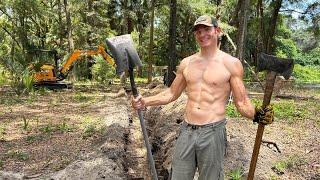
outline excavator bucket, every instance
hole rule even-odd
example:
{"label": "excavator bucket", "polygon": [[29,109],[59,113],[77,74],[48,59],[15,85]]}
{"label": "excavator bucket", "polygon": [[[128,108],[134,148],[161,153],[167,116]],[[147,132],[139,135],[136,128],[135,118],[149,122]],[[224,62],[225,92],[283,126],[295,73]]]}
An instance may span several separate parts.
{"label": "excavator bucket", "polygon": [[115,36],[117,37],[108,38],[106,41],[107,47],[109,48],[112,55],[115,60],[116,66],[117,64],[116,71],[118,75],[121,75],[125,70],[126,72],[129,68],[133,68],[132,69],[136,66],[141,67],[142,65],[141,61],[137,52],[134,46],[133,41],[130,34],[125,34],[127,35]]}

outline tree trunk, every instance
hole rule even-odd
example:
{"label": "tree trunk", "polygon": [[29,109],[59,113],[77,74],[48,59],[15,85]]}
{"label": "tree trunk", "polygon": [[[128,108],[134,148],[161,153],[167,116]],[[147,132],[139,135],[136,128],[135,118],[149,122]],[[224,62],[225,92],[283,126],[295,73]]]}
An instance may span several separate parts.
{"label": "tree trunk", "polygon": [[62,21],[62,9],[61,0],[57,0],[58,6],[58,14],[59,30],[59,47],[63,47],[63,43],[64,27]]}
{"label": "tree trunk", "polygon": [[245,44],[245,38],[247,27],[247,19],[248,15],[247,11],[249,7],[250,0],[239,0],[238,4],[239,3],[241,3],[240,13],[239,18],[240,21],[238,29],[237,38],[237,46],[236,57],[240,59],[241,61],[243,58],[243,56]]}
{"label": "tree trunk", "polygon": [[153,42],[154,44],[153,40],[154,24],[154,14],[155,0],[152,0],[151,5],[151,10],[150,25],[151,23],[150,30],[150,39],[148,55],[149,58],[148,63],[148,82],[149,84],[152,80],[152,78],[153,66],[152,68],[153,60]]}
{"label": "tree trunk", "polygon": [[176,21],[177,5],[177,1],[175,0],[171,0],[170,5],[170,14],[169,33],[169,54],[168,73],[168,84],[166,85],[170,86],[172,83],[175,77],[174,71],[175,73],[177,64],[176,53]]}
{"label": "tree trunk", "polygon": [[72,33],[72,29],[71,18],[70,12],[67,0],[64,0],[64,8],[66,16],[67,27],[68,39],[69,52],[73,52],[74,50],[74,45]]}
{"label": "tree trunk", "polygon": [[273,39],[275,32],[277,20],[279,12],[280,9],[282,4],[282,0],[275,0],[274,3],[275,6],[270,20],[270,23],[267,41],[265,45],[266,45],[266,49],[265,47],[267,53],[271,53],[272,51]]}

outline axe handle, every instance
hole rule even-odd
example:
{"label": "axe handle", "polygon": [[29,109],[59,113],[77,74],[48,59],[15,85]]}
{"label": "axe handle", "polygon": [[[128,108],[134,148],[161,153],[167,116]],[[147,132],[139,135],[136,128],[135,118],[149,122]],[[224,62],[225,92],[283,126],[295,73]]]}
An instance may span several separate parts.
{"label": "axe handle", "polygon": [[[263,134],[264,130],[264,124],[259,123],[256,135],[255,142],[251,159],[249,172],[247,180],[253,180],[257,161],[258,157]],[[262,107],[263,105],[263,108],[269,105],[270,103],[271,98],[273,90],[276,74],[278,73],[271,71],[267,73],[266,80],[266,84],[263,102]]]}
{"label": "axe handle", "polygon": [[[141,127],[144,139],[145,144],[147,151],[147,156],[149,164],[150,175],[152,176],[152,180],[158,180],[157,174],[155,166],[155,163],[152,155],[151,148],[148,137],[147,131],[145,125],[145,123],[142,112],[141,110],[138,110],[138,115],[140,122]],[[133,69],[131,68],[129,68],[129,75],[132,92],[134,97],[138,97],[138,93],[134,79]]]}

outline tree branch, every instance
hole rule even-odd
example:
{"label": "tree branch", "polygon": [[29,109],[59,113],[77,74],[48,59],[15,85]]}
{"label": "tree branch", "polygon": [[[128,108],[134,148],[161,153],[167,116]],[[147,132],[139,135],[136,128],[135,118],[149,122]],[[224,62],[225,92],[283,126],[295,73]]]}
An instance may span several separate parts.
{"label": "tree branch", "polygon": [[12,39],[16,42],[20,49],[21,47],[19,43],[9,31],[4,27],[1,28],[4,30],[8,35],[9,33],[9,37],[10,35]]}
{"label": "tree branch", "polygon": [[9,18],[10,22],[11,20],[16,26],[15,20],[14,22],[14,18],[13,18],[5,11],[1,8],[0,7],[0,11]]}
{"label": "tree branch", "polygon": [[295,12],[301,14],[308,14],[308,11],[302,12],[298,11],[294,9],[285,9],[278,11],[281,12]]}

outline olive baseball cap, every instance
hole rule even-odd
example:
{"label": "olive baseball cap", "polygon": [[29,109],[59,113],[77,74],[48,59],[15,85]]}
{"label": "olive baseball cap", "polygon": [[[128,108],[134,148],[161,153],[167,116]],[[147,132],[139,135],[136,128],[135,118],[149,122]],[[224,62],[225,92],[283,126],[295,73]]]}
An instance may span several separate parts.
{"label": "olive baseball cap", "polygon": [[207,15],[203,15],[199,17],[194,23],[194,25],[192,29],[194,31],[196,30],[196,26],[201,25],[203,25],[213,27],[218,27],[218,23],[217,21],[214,17]]}

